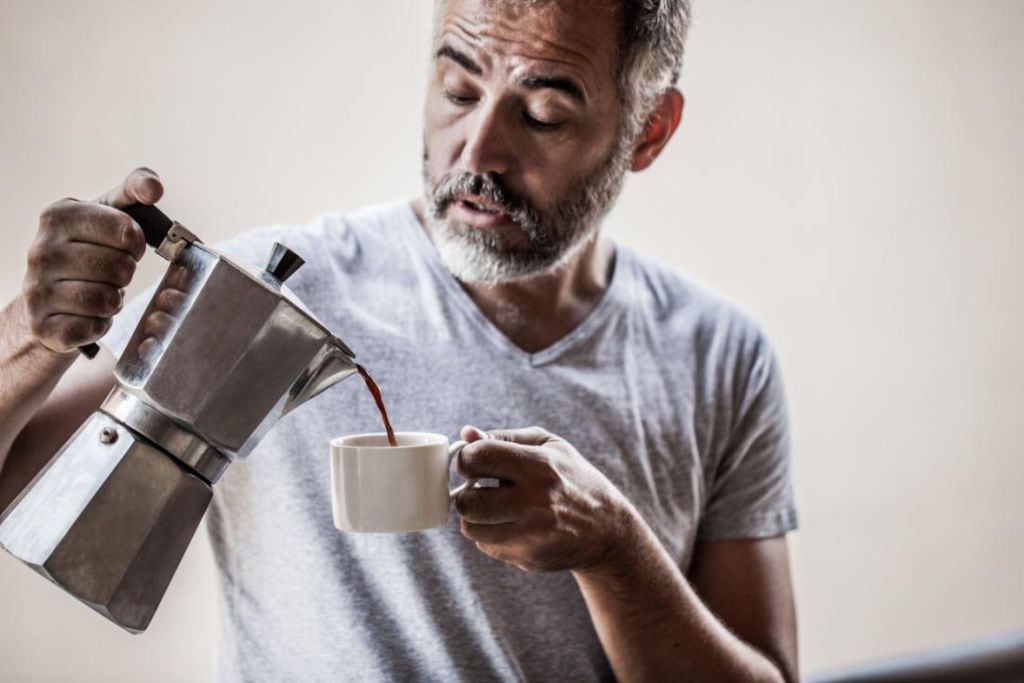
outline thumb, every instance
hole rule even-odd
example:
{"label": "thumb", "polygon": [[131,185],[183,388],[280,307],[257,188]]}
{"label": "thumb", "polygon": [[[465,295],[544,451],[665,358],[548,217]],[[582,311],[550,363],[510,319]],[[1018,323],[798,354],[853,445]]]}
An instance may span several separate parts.
{"label": "thumb", "polygon": [[526,428],[498,430],[491,430],[487,432],[487,436],[492,439],[525,445],[539,446],[558,438],[556,436],[544,429],[536,426]]}
{"label": "thumb", "polygon": [[460,438],[470,443],[480,440],[485,440],[489,438],[487,432],[475,427],[467,425],[462,428],[460,432]]}
{"label": "thumb", "polygon": [[126,178],[122,184],[106,193],[97,199],[98,203],[117,208],[122,208],[138,203],[150,205],[154,204],[162,197],[164,189],[157,173],[146,167],[140,167],[133,170]]}

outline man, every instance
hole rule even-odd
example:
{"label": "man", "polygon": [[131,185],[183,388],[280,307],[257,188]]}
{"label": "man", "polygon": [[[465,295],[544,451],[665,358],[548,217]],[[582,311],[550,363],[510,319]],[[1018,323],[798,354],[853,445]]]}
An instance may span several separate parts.
{"label": "man", "polygon": [[[796,634],[785,534],[795,527],[784,402],[777,366],[755,324],[719,299],[600,235],[599,224],[617,196],[626,170],[641,171],[656,160],[680,121],[684,98],[675,88],[690,11],[681,0],[449,0],[437,4],[433,64],[425,107],[424,197],[291,228],[271,227],[247,232],[220,246],[240,260],[262,261],[275,238],[286,242],[309,261],[289,282],[316,315],[354,347],[385,387],[392,417],[400,428],[451,432],[467,423],[502,429],[464,428],[460,475],[500,479],[501,487],[465,491],[445,529],[406,535],[341,534],[331,525],[326,440],[344,433],[379,430],[372,403],[355,382],[345,382],[283,419],[245,463],[234,466],[220,483],[208,520],[224,597],[220,675],[230,680],[410,679],[797,681]],[[112,366],[149,297],[144,293],[110,323],[145,246],[140,231],[117,207],[157,201],[164,192],[155,172],[139,168],[120,186],[95,202],[60,201],[43,212],[23,291],[0,319],[1,504],[5,505],[107,394]],[[77,346],[102,338],[107,350],[92,362],[78,359]]]}

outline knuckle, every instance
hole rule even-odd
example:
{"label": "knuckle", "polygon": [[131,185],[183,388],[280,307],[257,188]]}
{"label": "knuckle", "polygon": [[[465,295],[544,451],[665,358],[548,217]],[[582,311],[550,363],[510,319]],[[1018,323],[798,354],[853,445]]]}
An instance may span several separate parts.
{"label": "knuckle", "polygon": [[541,489],[546,492],[550,492],[558,488],[561,482],[561,476],[554,464],[549,457],[543,457],[538,462],[535,472],[538,483]]}
{"label": "knuckle", "polygon": [[120,244],[126,247],[131,247],[133,244],[133,236],[134,226],[129,217],[121,217],[118,222],[118,240]]}
{"label": "knuckle", "polygon": [[28,253],[28,265],[30,270],[35,272],[42,273],[54,268],[59,262],[59,252],[53,246],[46,242],[36,242],[30,249]]}
{"label": "knuckle", "polygon": [[124,305],[125,293],[122,288],[111,288],[109,295],[109,308],[111,315],[118,313],[122,310]]}
{"label": "knuckle", "polygon": [[71,215],[73,207],[79,203],[70,198],[65,198],[54,202],[45,207],[40,213],[39,222],[40,228],[47,231],[51,231],[61,226],[68,218],[70,213]]}
{"label": "knuckle", "polygon": [[532,425],[526,429],[531,435],[539,437],[545,437],[550,436],[550,433],[544,428],[537,425]]}
{"label": "knuckle", "polygon": [[124,254],[117,256],[111,266],[111,275],[117,285],[122,287],[130,284],[136,269],[136,265],[134,260],[131,256]]}
{"label": "knuckle", "polygon": [[145,246],[145,238],[141,230],[130,216],[124,215],[120,223],[120,229],[119,240],[122,246],[131,252],[136,252],[143,253]]}
{"label": "knuckle", "polygon": [[115,290],[109,287],[104,287],[96,292],[95,299],[98,313],[105,316],[111,315],[115,312],[116,302],[114,295]]}
{"label": "knuckle", "polygon": [[103,319],[93,321],[93,331],[92,340],[96,340],[104,336],[110,329],[114,321],[108,317]]}
{"label": "knuckle", "polygon": [[125,286],[129,284],[133,278],[136,270],[135,262],[129,257],[122,263],[120,270],[120,278],[119,282]]}
{"label": "knuckle", "polygon": [[38,222],[40,228],[47,228],[53,223],[57,209],[56,206],[56,201],[43,208],[40,213]]}
{"label": "knuckle", "polygon": [[31,319],[37,318],[48,301],[50,297],[50,286],[42,281],[36,280],[26,285],[23,290],[24,298]]}

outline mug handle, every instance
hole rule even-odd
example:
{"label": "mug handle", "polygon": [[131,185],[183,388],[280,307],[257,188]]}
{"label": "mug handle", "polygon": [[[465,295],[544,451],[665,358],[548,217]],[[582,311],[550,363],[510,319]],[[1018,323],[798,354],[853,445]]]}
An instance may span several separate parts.
{"label": "mug handle", "polygon": [[[469,478],[465,482],[449,492],[449,499],[453,500],[466,489],[471,488],[478,482],[476,478]],[[453,461],[467,444],[469,443],[465,441],[458,441],[450,446],[448,456],[448,466],[450,468]]]}

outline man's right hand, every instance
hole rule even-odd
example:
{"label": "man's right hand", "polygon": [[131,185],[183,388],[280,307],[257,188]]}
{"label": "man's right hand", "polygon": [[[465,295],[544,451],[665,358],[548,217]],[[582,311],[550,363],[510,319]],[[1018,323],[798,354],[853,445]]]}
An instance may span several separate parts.
{"label": "man's right hand", "polygon": [[22,290],[29,331],[33,338],[45,347],[59,354],[77,352],[78,348],[101,338],[110,328],[113,316],[122,309],[125,291],[146,248],[144,232],[131,217],[119,209],[136,203],[155,204],[163,194],[163,187],[155,171],[142,167],[131,172],[122,184],[92,202],[66,198],[48,206],[41,214],[36,238],[28,253],[28,266]]}

